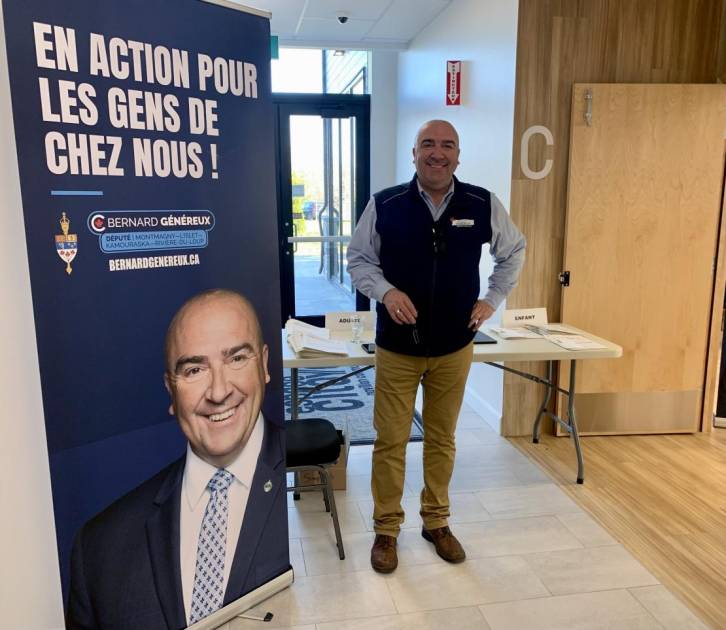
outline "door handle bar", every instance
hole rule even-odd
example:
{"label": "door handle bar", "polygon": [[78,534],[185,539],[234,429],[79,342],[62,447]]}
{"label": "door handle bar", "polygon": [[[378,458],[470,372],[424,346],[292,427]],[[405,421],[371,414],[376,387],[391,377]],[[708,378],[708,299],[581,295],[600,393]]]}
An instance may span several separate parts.
{"label": "door handle bar", "polygon": [[321,243],[325,242],[340,243],[348,243],[351,239],[351,235],[344,235],[342,236],[292,236],[287,238],[287,242],[292,243],[301,243],[306,242]]}

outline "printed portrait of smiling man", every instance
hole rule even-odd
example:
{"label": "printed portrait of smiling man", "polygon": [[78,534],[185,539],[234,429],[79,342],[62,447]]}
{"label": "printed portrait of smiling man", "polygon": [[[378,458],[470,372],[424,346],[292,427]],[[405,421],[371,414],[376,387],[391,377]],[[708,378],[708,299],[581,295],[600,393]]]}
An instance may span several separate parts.
{"label": "printed portrait of smiling man", "polygon": [[188,443],[185,455],[87,522],[75,540],[71,562],[71,582],[67,618],[68,628],[185,628],[289,569],[283,428],[263,417],[261,409],[269,377],[268,348],[264,342],[255,308],[244,296],[229,290],[213,289],[189,298],[173,317],[166,333],[164,382],[172,400],[168,411],[175,416]]}
{"label": "printed portrait of smiling man", "polygon": [[[179,311],[170,325],[167,337],[167,369],[164,382],[173,400],[169,412],[176,416],[194,454],[206,462],[218,468],[224,468],[242,452],[256,427],[266,384],[270,379],[268,372],[268,348],[262,341],[256,315],[248,302],[235,295],[213,294],[198,299]],[[260,440],[255,440],[255,446],[259,448]]]}

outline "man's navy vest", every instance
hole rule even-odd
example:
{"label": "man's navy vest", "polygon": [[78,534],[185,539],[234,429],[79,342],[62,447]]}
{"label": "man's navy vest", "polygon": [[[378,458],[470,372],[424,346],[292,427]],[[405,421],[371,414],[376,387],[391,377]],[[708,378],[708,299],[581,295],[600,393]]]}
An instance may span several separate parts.
{"label": "man's navy vest", "polygon": [[377,345],[390,351],[417,356],[439,356],[459,350],[472,341],[475,332],[468,328],[472,309],[479,295],[479,263],[483,244],[491,241],[491,199],[487,190],[455,180],[454,193],[445,211],[436,223],[420,194],[415,177],[411,182],[384,190],[374,195],[377,215],[376,229],[381,239],[380,264],[384,277],[396,288],[406,293],[418,310],[416,325],[394,323],[382,302],[377,305]]}

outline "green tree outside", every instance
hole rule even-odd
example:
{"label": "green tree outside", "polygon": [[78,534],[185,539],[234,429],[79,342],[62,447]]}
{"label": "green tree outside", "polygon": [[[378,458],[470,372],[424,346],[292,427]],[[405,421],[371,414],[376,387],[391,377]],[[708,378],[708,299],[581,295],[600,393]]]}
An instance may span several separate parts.
{"label": "green tree outside", "polygon": [[[303,205],[305,200],[304,196],[297,197],[293,196],[292,201],[292,212],[293,224],[295,228],[294,233],[295,235],[302,236],[306,234],[306,225],[303,213]],[[297,172],[292,170],[291,179],[292,185],[305,185],[304,176]]]}

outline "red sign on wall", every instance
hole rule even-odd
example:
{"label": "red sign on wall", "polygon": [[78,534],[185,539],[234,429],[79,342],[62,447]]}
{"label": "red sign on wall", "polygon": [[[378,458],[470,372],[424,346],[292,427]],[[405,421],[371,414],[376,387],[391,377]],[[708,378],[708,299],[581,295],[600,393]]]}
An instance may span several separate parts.
{"label": "red sign on wall", "polygon": [[461,105],[461,60],[447,60],[446,102],[446,106]]}

